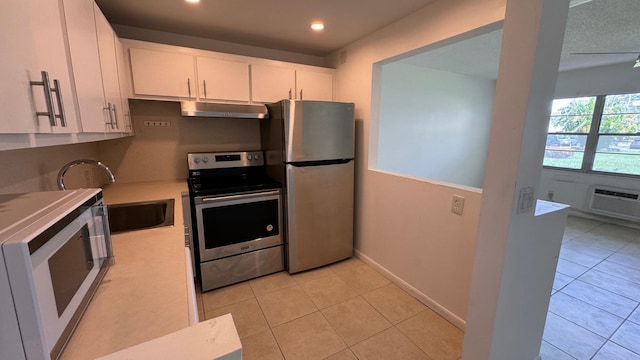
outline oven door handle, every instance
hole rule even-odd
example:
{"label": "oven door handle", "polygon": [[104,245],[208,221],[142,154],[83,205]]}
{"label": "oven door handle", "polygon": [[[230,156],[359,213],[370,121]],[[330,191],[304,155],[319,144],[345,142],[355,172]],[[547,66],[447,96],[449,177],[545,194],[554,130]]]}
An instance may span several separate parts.
{"label": "oven door handle", "polygon": [[279,189],[274,191],[264,192],[259,192],[243,194],[233,195],[227,195],[216,197],[204,197],[200,200],[204,203],[211,202],[226,201],[240,199],[244,199],[258,197],[270,196],[275,195],[279,195]]}

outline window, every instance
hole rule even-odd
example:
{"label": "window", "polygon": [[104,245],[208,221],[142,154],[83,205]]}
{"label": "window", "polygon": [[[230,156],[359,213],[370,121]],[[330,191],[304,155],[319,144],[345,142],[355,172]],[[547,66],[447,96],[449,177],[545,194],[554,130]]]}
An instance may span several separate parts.
{"label": "window", "polygon": [[638,94],[608,95],[554,100],[550,120],[543,165],[547,167],[568,169],[586,172],[598,172],[625,175],[640,175],[640,93]]}

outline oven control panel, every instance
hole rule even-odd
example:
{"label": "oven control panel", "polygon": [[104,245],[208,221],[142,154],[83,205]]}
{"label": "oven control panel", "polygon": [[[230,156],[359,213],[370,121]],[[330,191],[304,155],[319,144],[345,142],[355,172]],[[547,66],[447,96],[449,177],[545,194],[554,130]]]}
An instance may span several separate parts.
{"label": "oven control panel", "polygon": [[264,165],[264,156],[262,151],[253,151],[249,152],[235,152],[213,153],[188,153],[188,164],[189,170],[217,169],[224,168],[229,168],[255,166],[260,166]]}

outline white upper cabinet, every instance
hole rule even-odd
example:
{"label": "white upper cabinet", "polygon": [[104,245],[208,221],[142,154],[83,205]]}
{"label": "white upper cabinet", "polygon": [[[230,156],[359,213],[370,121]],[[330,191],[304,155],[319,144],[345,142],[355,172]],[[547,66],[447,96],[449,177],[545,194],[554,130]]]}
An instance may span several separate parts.
{"label": "white upper cabinet", "polygon": [[196,98],[197,85],[196,84],[194,65],[194,57],[190,55],[160,51],[136,48],[129,48],[130,56],[134,94],[139,95],[143,95],[160,96],[182,98]]}
{"label": "white upper cabinet", "polygon": [[106,127],[105,131],[110,132],[122,132],[124,111],[122,107],[122,101],[118,71],[116,47],[116,42],[117,38],[112,28],[96,4],[94,4],[95,19],[101,71],[104,96],[104,108],[107,113],[105,121]]}
{"label": "white upper cabinet", "polygon": [[249,64],[247,63],[197,56],[196,59],[199,98],[202,100],[220,100],[241,101],[246,102],[250,101],[250,97]]}
{"label": "white upper cabinet", "polygon": [[123,109],[117,60],[117,36],[104,16],[93,0],[63,0],[71,60],[75,82],[77,103],[83,133],[91,133],[124,132],[121,128],[127,109]]}
{"label": "white upper cabinet", "polygon": [[105,106],[102,75],[101,70],[94,12],[94,0],[63,0],[67,29],[68,38],[76,90],[77,103],[83,132],[106,132],[109,121],[109,113]]}
{"label": "white upper cabinet", "polygon": [[329,101],[333,100],[333,85],[334,77],[332,73],[301,70],[296,70],[296,98],[300,100],[318,100]]}
{"label": "white upper cabinet", "polygon": [[333,100],[333,72],[329,71],[317,71],[271,66],[259,64],[251,64],[251,78],[252,100],[256,102],[273,102],[285,99],[312,100],[322,100],[329,101]]}
{"label": "white upper cabinet", "polygon": [[132,40],[123,40],[128,47],[131,70],[133,97],[147,99],[216,101],[270,103],[284,99],[333,100],[334,69],[325,68],[215,52]]}
{"label": "white upper cabinet", "polygon": [[[72,133],[77,131],[77,118],[73,106],[74,102],[65,47],[63,28],[57,1],[28,0],[24,1],[11,0],[4,2],[0,14],[0,42],[3,52],[0,74],[2,81],[0,85],[0,104],[2,111],[0,126],[0,133]],[[43,81],[43,71],[47,73],[48,81]],[[32,81],[43,85],[31,85]]]}
{"label": "white upper cabinet", "polygon": [[291,68],[273,66],[258,64],[251,64],[251,81],[252,101],[268,103],[278,101],[284,99],[290,99],[294,96],[295,88],[295,69]]}
{"label": "white upper cabinet", "polygon": [[120,130],[125,133],[133,133],[133,128],[132,126],[128,99],[130,92],[130,83],[129,72],[127,69],[127,62],[125,49],[119,38],[115,37],[116,53],[116,58],[120,91],[121,101],[122,124]]}

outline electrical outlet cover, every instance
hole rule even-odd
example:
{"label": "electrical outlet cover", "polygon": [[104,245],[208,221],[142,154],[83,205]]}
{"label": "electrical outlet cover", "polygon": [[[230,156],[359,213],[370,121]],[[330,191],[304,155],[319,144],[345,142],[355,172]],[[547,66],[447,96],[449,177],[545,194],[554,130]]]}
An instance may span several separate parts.
{"label": "electrical outlet cover", "polygon": [[452,204],[451,211],[456,214],[461,215],[463,214],[464,204],[464,197],[456,195],[454,195],[452,200]]}

